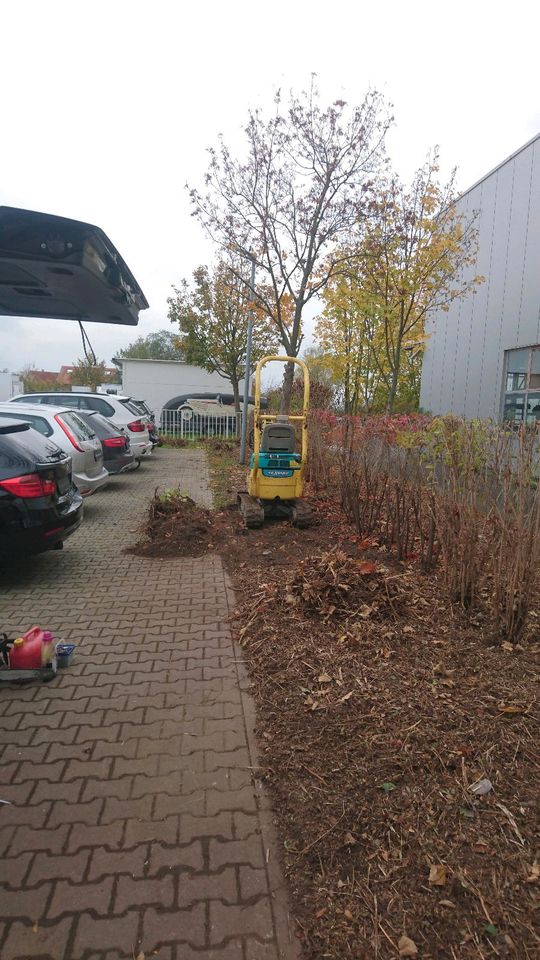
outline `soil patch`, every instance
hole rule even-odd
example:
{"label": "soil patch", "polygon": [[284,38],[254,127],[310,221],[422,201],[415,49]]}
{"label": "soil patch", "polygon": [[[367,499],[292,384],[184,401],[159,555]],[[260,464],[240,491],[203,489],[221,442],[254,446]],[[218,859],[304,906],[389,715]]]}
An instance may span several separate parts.
{"label": "soil patch", "polygon": [[480,616],[474,623],[449,603],[436,576],[424,576],[410,564],[393,563],[376,541],[357,538],[332,500],[315,503],[316,526],[302,532],[282,523],[251,531],[223,553],[239,600],[233,623],[251,674],[258,711],[257,734],[261,745],[260,772],[270,790],[283,846],[283,858],[305,957],[366,960],[404,956],[457,960],[492,956],[532,958],[539,947],[532,921],[540,880],[537,852],[538,803],[537,696],[537,644],[491,646],[488,628]]}
{"label": "soil patch", "polygon": [[156,491],[149,507],[148,519],[141,529],[142,537],[133,547],[126,548],[126,552],[140,556],[161,558],[194,557],[199,556],[215,548],[217,533],[214,527],[214,520],[212,512],[197,506],[191,498],[175,491],[160,494]]}

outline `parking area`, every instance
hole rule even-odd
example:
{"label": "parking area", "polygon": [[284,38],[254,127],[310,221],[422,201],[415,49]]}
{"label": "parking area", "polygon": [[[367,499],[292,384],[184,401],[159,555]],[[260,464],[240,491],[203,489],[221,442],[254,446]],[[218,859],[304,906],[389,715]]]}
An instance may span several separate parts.
{"label": "parking area", "polygon": [[252,732],[253,714],[240,654],[233,644],[226,621],[232,597],[219,555],[179,560],[148,560],[122,552],[134,540],[154,488],[179,487],[204,506],[210,503],[205,453],[161,448],[134,473],[112,478],[109,486],[85,502],[85,522],[62,551],[37,556],[4,575],[0,603],[0,628],[15,636],[35,623],[78,645],[74,664],[49,684],[0,688],[0,746],[1,778],[0,803],[0,871],[5,890],[0,894],[0,955],[3,960],[38,957],[72,960],[148,956],[169,960],[263,960],[297,956],[272,835],[270,810],[255,778],[256,757]]}

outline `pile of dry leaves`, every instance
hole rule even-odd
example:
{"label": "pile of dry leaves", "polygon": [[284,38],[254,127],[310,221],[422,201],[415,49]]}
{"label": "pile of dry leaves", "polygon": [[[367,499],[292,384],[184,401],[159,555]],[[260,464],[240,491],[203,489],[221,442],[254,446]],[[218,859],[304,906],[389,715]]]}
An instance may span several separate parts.
{"label": "pile of dry leaves", "polygon": [[391,607],[396,612],[393,601],[397,601],[401,593],[394,577],[390,577],[386,567],[372,560],[351,556],[342,549],[333,548],[297,562],[291,577],[286,582],[286,598],[289,603],[296,604],[307,614],[322,616],[326,619],[333,617],[356,617],[362,620],[387,616]]}

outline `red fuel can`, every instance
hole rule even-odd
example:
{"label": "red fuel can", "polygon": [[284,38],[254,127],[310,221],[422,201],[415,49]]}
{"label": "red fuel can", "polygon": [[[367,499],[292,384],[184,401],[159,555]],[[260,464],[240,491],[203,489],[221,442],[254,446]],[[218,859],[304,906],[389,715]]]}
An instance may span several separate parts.
{"label": "red fuel can", "polygon": [[20,637],[16,639],[9,653],[9,665],[10,669],[33,669],[42,667],[43,649],[43,638],[44,634],[40,627],[35,626]]}

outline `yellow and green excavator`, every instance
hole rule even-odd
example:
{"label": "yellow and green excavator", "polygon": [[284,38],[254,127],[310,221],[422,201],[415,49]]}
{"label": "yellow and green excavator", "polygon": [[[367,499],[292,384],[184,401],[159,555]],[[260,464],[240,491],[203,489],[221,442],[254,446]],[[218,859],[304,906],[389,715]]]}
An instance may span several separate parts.
{"label": "yellow and green excavator", "polygon": [[[257,528],[262,526],[266,518],[287,516],[296,527],[309,527],[312,517],[311,508],[302,498],[308,451],[309,373],[305,363],[296,357],[280,356],[266,356],[258,362],[255,373],[254,450],[250,459],[250,470],[248,478],[248,491],[238,492],[238,503],[247,528]],[[295,415],[286,415],[261,413],[261,375],[263,367],[270,362],[293,363],[302,369],[304,387],[302,413]],[[301,435],[300,452],[297,451],[297,425]]]}

